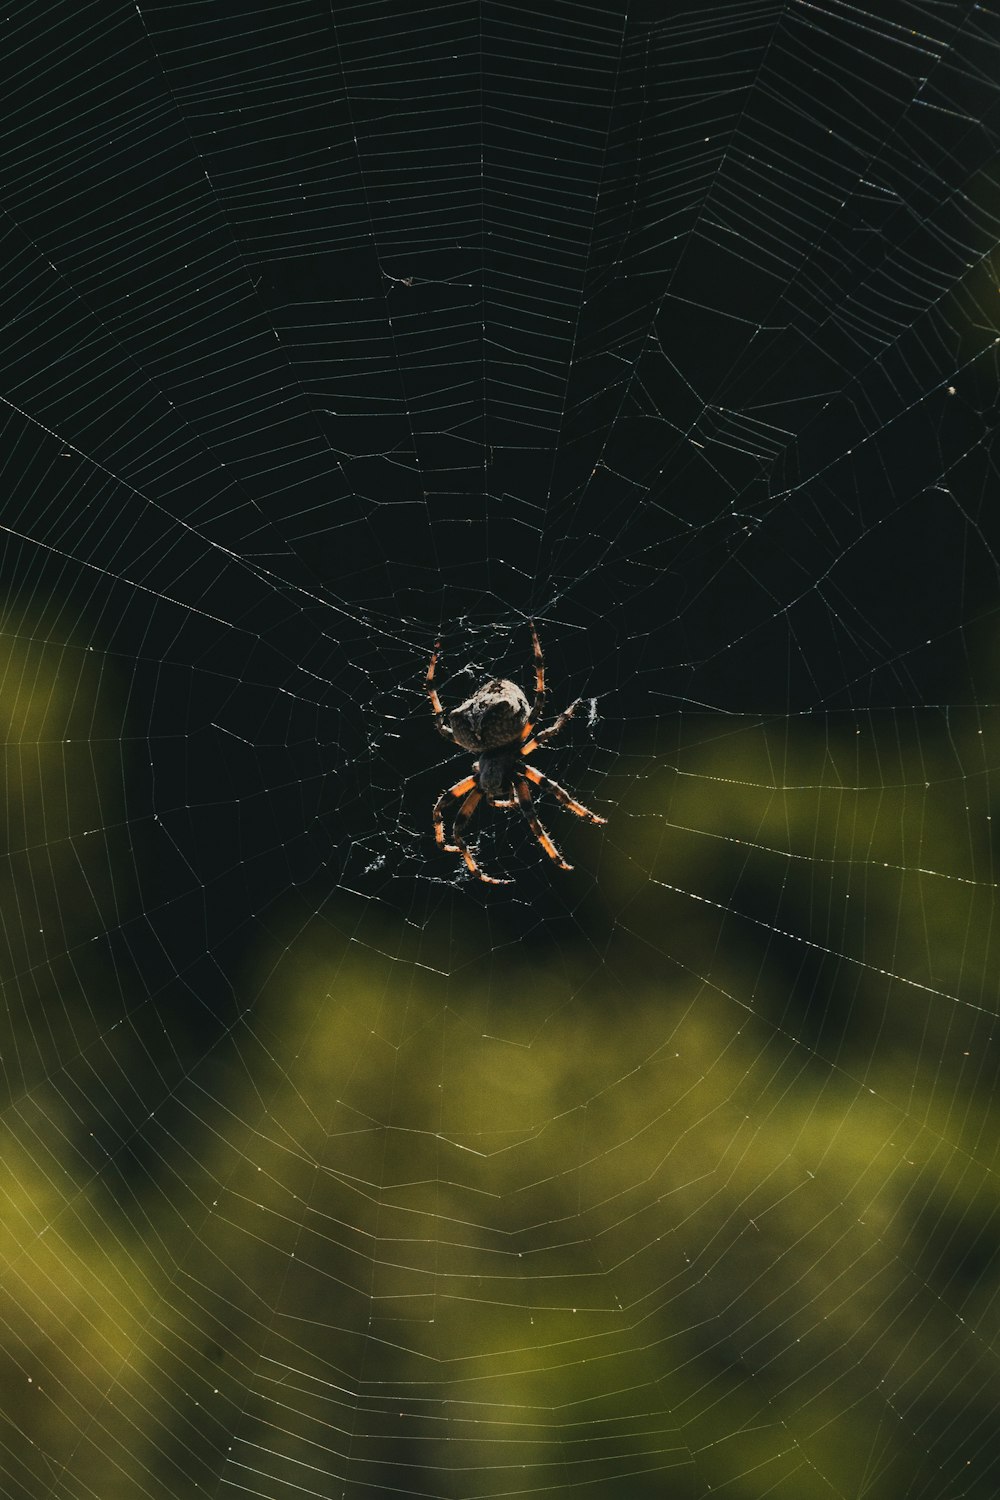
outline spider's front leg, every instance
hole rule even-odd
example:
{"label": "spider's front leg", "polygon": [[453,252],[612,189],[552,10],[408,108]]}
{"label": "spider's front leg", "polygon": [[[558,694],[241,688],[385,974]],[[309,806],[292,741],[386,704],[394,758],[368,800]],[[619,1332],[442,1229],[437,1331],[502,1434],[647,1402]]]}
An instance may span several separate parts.
{"label": "spider's front leg", "polygon": [[525,726],[524,737],[526,741],[521,750],[522,755],[530,754],[542,744],[557,735],[574,716],[585,700],[581,698],[574,701],[561,713],[551,725],[544,729],[535,732],[531,724]]}
{"label": "spider's front leg", "polygon": [[425,687],[432,709],[436,728],[443,737],[453,741],[453,732],[444,717],[445,712],[434,686],[435,671],[441,648],[441,644],[439,640],[435,646],[427,672],[425,680]]}
{"label": "spider's front leg", "polygon": [[551,725],[539,732],[536,737],[541,744],[557,735],[574,716],[585,700],[579,697],[567,707],[556,719]]}
{"label": "spider's front leg", "polygon": [[[513,809],[519,806],[516,797],[511,797],[504,799],[490,797],[488,800],[492,807],[502,809]],[[512,784],[507,790],[512,791],[515,789]]]}
{"label": "spider's front leg", "polygon": [[546,691],[544,657],[533,620],[531,626],[535,672],[535,695],[534,702],[530,715],[530,720],[535,720],[539,716]]}

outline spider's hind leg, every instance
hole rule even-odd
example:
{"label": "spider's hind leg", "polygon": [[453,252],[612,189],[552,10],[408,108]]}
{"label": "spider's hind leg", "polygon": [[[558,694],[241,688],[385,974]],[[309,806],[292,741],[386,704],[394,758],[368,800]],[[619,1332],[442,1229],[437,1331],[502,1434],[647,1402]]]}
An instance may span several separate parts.
{"label": "spider's hind leg", "polygon": [[533,766],[525,766],[522,774],[540,787],[545,788],[555,796],[559,802],[578,816],[586,819],[598,825],[606,825],[607,819],[595,813],[577,801],[557,783]]}
{"label": "spider's hind leg", "polygon": [[[438,845],[449,852],[458,852],[456,847],[446,842],[444,830],[443,810],[449,797],[465,797],[466,800],[456,819],[456,825],[476,789],[476,778],[471,774],[456,783],[441,794],[434,806],[432,816],[435,838]],[[476,793],[476,800],[466,815],[466,820],[473,813],[480,794]]]}
{"label": "spider's hind leg", "polygon": [[519,776],[516,785],[518,800],[523,811],[535,836],[547,854],[561,869],[569,871],[573,868],[564,858],[539,820],[534,810],[530,788],[524,776]]}
{"label": "spider's hind leg", "polygon": [[[487,875],[478,865],[463,836],[465,827],[474,815],[483,796],[477,785],[476,776],[470,775],[442,793],[433,809],[433,824],[436,841],[446,851],[460,854],[469,872],[486,884],[504,884],[512,882]],[[445,840],[443,809],[449,797],[464,797],[456,816],[451,833],[452,843]]]}
{"label": "spider's hind leg", "polygon": [[460,854],[469,872],[485,883],[499,885],[513,883],[509,879],[494,877],[484,872],[468,847],[462,835],[464,827],[475,811],[483,794],[477,790],[469,794],[461,808],[452,829],[453,844],[445,847]]}

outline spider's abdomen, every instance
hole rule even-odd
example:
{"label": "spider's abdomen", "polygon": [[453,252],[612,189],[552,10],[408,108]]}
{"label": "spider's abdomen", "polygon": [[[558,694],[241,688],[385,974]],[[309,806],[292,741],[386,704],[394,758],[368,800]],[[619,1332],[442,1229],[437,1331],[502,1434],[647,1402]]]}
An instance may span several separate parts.
{"label": "spider's abdomen", "polygon": [[529,703],[521,688],[509,680],[494,680],[485,684],[447,716],[450,729],[457,744],[472,751],[489,750],[516,742],[529,716]]}

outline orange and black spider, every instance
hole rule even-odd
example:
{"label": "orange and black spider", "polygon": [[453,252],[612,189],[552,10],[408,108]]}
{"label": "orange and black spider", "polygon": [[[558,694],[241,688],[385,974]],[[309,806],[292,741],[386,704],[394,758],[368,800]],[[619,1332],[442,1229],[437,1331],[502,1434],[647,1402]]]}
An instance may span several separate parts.
{"label": "orange and black spider", "polygon": [[[470,872],[487,884],[512,883],[484,873],[462,837],[482,798],[495,808],[520,808],[548,856],[563,870],[571,869],[536,816],[529,783],[549,790],[564,807],[600,826],[608,821],[588,809],[535,767],[523,764],[523,759],[560,732],[584,700],[577,699],[547,728],[535,732],[534,725],[546,691],[544,661],[535,626],[531,624],[535,670],[535,698],[531,708],[523,690],[511,680],[490,680],[454,710],[445,712],[434,687],[434,676],[442,644],[437,643],[427,671],[426,687],[437,729],[449,741],[479,754],[472,773],[444,791],[432,810],[436,842],[446,851],[460,854]],[[450,844],[445,838],[443,809],[449,797],[463,799],[453,822]]]}

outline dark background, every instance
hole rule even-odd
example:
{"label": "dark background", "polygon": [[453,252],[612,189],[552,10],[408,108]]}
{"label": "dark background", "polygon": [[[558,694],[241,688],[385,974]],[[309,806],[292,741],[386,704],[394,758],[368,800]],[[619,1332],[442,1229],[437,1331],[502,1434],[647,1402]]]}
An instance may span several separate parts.
{"label": "dark background", "polygon": [[995,610],[994,352],[996,107],[987,12],[963,5],[889,7],[870,28],[851,14],[729,4],[716,10],[557,6],[540,15],[494,6],[214,6],[209,14],[110,4],[62,14],[15,6],[5,50],[5,588],[102,653],[126,701],[128,810],[143,888],[140,914],[118,934],[148,986],[163,957],[203,995],[228,972],[255,915],[296,886],[344,882],[408,909],[431,849],[392,853],[391,777],[433,758],[415,691],[435,635],[445,634],[449,664],[492,667],[511,630],[508,673],[527,658],[526,617],[542,621],[554,691],[600,693],[613,748],[692,702],[727,712],[798,713],[969,700],[969,658],[982,659],[975,623]]}

